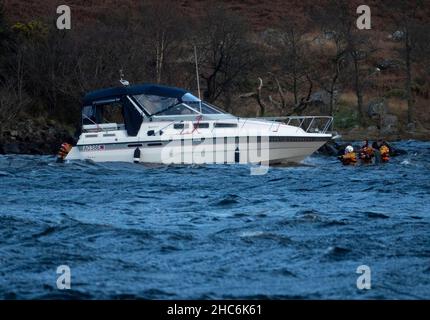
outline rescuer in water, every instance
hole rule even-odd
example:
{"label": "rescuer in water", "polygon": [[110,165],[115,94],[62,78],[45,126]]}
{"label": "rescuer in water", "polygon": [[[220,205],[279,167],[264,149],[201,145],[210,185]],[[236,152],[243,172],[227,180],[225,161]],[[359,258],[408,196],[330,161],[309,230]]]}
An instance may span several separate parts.
{"label": "rescuer in water", "polygon": [[374,149],[369,144],[368,140],[366,139],[364,142],[364,143],[359,152],[359,157],[362,162],[366,164],[372,163],[372,161],[374,157]]}
{"label": "rescuer in water", "polygon": [[381,155],[381,161],[384,162],[388,162],[390,158],[390,149],[385,141],[383,141],[379,149],[379,151]]}
{"label": "rescuer in water", "polygon": [[[379,140],[373,142],[370,147],[368,140],[365,140],[363,145],[358,152],[358,155],[355,154],[354,149],[351,145],[347,145],[347,146],[344,150],[344,154],[339,155],[338,158],[344,165],[353,165],[357,164],[357,159],[361,160],[359,164],[375,164],[386,163],[390,161],[390,156],[405,154],[404,150],[397,150],[382,139],[377,139]],[[339,148],[339,153],[341,153],[343,149]]]}
{"label": "rescuer in water", "polygon": [[338,157],[340,161],[341,161],[343,165],[355,165],[357,162],[357,158],[353,148],[351,145],[348,145],[345,149],[344,155],[342,155]]}
{"label": "rescuer in water", "polygon": [[67,138],[64,143],[62,143],[57,155],[57,162],[60,163],[64,162],[65,159],[67,155],[71,150],[73,146],[73,141],[71,138]]}
{"label": "rescuer in water", "polygon": [[386,142],[382,140],[378,140],[378,141],[373,142],[372,147],[374,151],[375,163],[388,162],[390,158],[390,152],[391,152],[390,148]]}

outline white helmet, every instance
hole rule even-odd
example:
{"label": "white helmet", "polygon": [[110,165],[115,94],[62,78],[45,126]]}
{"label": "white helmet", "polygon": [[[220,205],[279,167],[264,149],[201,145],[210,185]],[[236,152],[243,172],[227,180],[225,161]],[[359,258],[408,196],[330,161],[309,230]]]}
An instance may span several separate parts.
{"label": "white helmet", "polygon": [[345,153],[349,153],[354,152],[354,150],[352,146],[350,145],[348,145],[345,149]]}

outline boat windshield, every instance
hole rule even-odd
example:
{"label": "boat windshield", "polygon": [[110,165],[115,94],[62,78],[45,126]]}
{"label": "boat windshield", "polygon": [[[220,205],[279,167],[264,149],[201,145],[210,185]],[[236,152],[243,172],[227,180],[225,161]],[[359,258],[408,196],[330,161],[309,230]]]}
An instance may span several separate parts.
{"label": "boat windshield", "polygon": [[163,111],[168,109],[180,103],[177,98],[165,97],[154,95],[141,94],[139,95],[135,95],[133,96],[140,105],[146,110],[149,115],[153,115],[162,113]]}
{"label": "boat windshield", "polygon": [[136,101],[143,107],[148,114],[152,116],[157,115],[157,116],[170,115],[182,115],[205,114],[226,114],[222,110],[206,102],[200,100],[190,93],[186,93],[181,99],[143,94],[133,96]]}
{"label": "boat windshield", "polygon": [[202,101],[190,93],[186,93],[182,98],[182,101],[192,108],[199,112],[201,111],[202,114],[224,114],[225,112],[218,108],[206,102]]}
{"label": "boat windshield", "polygon": [[154,114],[151,115],[155,116],[154,115],[160,116],[177,115],[188,115],[197,114],[199,113],[186,105],[182,103],[181,103],[169,107]]}

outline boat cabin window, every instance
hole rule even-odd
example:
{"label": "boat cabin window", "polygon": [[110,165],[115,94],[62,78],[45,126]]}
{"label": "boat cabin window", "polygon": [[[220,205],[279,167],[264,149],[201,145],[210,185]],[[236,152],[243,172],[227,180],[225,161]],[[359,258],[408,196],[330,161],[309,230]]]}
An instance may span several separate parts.
{"label": "boat cabin window", "polygon": [[117,129],[124,126],[124,118],[123,107],[122,103],[118,100],[113,100],[111,101],[107,101],[97,102],[90,106],[84,106],[82,109],[82,123],[85,129],[95,125],[105,124],[109,124]]}
{"label": "boat cabin window", "polygon": [[123,113],[122,104],[118,102],[113,103],[105,105],[102,106],[102,123],[111,123],[124,124],[124,118]]}
{"label": "boat cabin window", "polygon": [[92,106],[84,106],[82,109],[82,124],[85,125],[89,125],[96,124],[96,109]]}

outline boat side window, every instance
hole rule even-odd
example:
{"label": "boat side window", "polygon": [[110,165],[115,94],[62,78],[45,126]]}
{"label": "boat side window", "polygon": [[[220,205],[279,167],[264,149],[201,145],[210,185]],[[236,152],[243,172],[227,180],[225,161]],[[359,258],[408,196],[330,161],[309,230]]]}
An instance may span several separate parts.
{"label": "boat side window", "polygon": [[209,123],[197,123],[197,122],[193,124],[194,129],[203,128],[209,128]]}
{"label": "boat side window", "polygon": [[104,129],[114,129],[116,130],[124,126],[124,115],[123,106],[120,100],[112,100],[110,101],[105,101],[95,102],[90,106],[84,106],[82,109],[82,124],[85,131],[99,130],[102,125]]}
{"label": "boat side window", "polygon": [[101,117],[102,123],[109,123],[124,124],[123,105],[119,102],[115,102],[113,103],[112,103],[100,106],[102,111],[101,110],[102,119]]}
{"label": "boat side window", "polygon": [[189,125],[188,124],[180,123],[175,123],[174,125],[174,129],[188,129]]}
{"label": "boat side window", "polygon": [[216,128],[234,128],[238,127],[237,123],[215,123],[214,126]]}
{"label": "boat side window", "polygon": [[96,110],[95,106],[91,106],[91,105],[89,106],[84,106],[82,109],[82,124],[85,125],[91,125],[97,123],[96,116]]}

